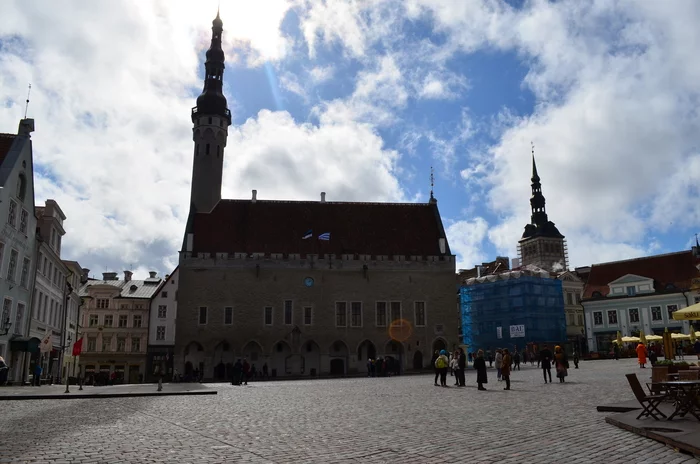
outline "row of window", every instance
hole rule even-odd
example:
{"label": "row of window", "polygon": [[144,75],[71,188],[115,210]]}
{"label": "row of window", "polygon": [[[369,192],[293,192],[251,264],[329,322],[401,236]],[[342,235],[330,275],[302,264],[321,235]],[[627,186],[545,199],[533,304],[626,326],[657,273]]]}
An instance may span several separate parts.
{"label": "row of window", "polygon": [[[106,298],[96,298],[96,309],[115,309],[110,306],[110,299]],[[144,304],[137,303],[133,304],[133,308],[130,308],[129,303],[123,303],[119,305],[119,309],[143,309],[145,308]]]}
{"label": "row of window", "polygon": [[[102,318],[97,314],[90,314],[88,320],[88,327],[94,328],[100,326],[100,319],[102,319],[102,323],[103,327],[114,327],[114,316],[111,314],[105,314]],[[129,317],[128,315],[119,315],[117,321],[118,323],[117,327],[122,328],[127,328],[129,327],[128,323]],[[133,315],[131,328],[142,328],[142,315]]]}
{"label": "row of window", "polygon": [[577,314],[567,313],[566,315],[567,325],[570,326],[576,326],[574,325],[583,326],[584,324],[584,318],[583,314]]}
{"label": "row of window", "polygon": [[[19,251],[11,247],[8,266],[6,275],[5,276],[8,281],[13,283],[17,283],[17,270],[19,259]],[[28,282],[30,265],[31,261],[28,257],[23,257],[22,267],[19,278],[19,284],[21,287],[28,288]],[[5,244],[0,241],[0,271],[4,260],[5,250]]]}
{"label": "row of window", "polygon": [[[17,229],[17,220],[18,212],[19,208],[17,202],[11,199],[9,202],[9,207],[7,223],[13,228]],[[27,234],[29,214],[27,210],[23,208],[21,208],[19,224],[19,232],[20,232],[26,235]]]}
{"label": "row of window", "polygon": [[58,329],[61,325],[61,318],[63,314],[63,304],[40,291],[36,289],[34,291],[34,318],[40,322],[49,324]]}
{"label": "row of window", "polygon": [[37,270],[43,274],[48,280],[52,282],[55,287],[63,288],[64,276],[57,266],[54,265],[49,258],[45,256],[41,253],[39,253],[38,264]]}
{"label": "row of window", "polygon": [[575,303],[580,305],[581,301],[581,293],[579,292],[566,292],[566,297],[567,305],[573,305],[574,303],[574,297],[575,299]]}
{"label": "row of window", "polygon": [[[364,302],[353,301],[351,302],[335,302],[335,327],[364,327]],[[402,302],[393,302],[379,301],[375,303],[374,320],[375,327],[385,327],[393,322],[402,320]],[[414,326],[421,327],[426,326],[426,306],[424,301],[414,302],[413,320]],[[285,325],[292,325],[294,318],[294,308],[292,300],[285,300],[283,306],[283,321]],[[313,306],[302,306],[302,313],[303,325],[312,325],[314,320]],[[269,326],[274,324],[274,309],[271,305],[263,308],[263,324]],[[224,307],[223,314],[223,325],[233,325],[233,307]],[[209,320],[209,308],[202,305],[199,309],[199,325],[206,325]]]}
{"label": "row of window", "polygon": [[[21,302],[17,302],[17,309],[14,323],[12,326],[14,334],[22,334],[23,325],[25,308],[26,308],[25,303]],[[7,321],[10,317],[12,310],[13,302],[13,298],[5,297],[3,301],[2,314],[2,318],[0,321]]]}
{"label": "row of window", "polygon": [[[650,306],[651,320],[653,322],[659,322],[663,321],[662,306]],[[640,323],[640,315],[639,308],[628,308],[629,322],[632,323]],[[618,325],[618,313],[616,309],[607,311],[607,321],[608,325]],[[593,311],[593,323],[597,326],[603,325],[603,311]],[[666,308],[668,316],[668,320],[673,320],[673,312],[678,311],[678,305],[674,304],[672,305],[666,305]]]}
{"label": "row of window", "polygon": [[[131,337],[129,346],[127,347],[127,337],[116,337],[116,349],[113,349],[112,338],[114,337],[103,335],[102,338],[100,348],[100,352],[127,352],[136,353],[141,352],[141,337]],[[87,345],[86,352],[97,352],[97,337],[87,337]]]}

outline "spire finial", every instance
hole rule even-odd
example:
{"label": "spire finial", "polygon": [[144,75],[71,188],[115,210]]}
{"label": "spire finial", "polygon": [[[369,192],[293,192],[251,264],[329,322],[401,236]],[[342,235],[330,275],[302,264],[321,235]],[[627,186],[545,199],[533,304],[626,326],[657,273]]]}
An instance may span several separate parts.
{"label": "spire finial", "polygon": [[696,232],[695,236],[696,240],[696,247],[700,248],[700,243],[698,241],[698,235]]}
{"label": "spire finial", "polygon": [[535,159],[534,148],[534,142],[531,141],[532,164],[532,180],[534,181],[535,179],[539,180],[539,177],[537,171]]}
{"label": "spire finial", "polygon": [[28,118],[27,117],[28,110],[29,98],[31,90],[31,83],[29,83],[28,88],[28,92],[25,106],[25,110],[24,119]]}
{"label": "spire finial", "polygon": [[433,199],[434,197],[434,170],[432,166],[431,165],[430,172],[430,183],[431,187],[430,192],[430,199]]}

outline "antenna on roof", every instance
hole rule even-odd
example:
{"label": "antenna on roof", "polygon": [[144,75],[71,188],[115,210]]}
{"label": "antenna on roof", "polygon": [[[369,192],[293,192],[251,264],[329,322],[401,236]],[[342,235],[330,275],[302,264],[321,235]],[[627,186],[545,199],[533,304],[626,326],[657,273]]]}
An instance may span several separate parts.
{"label": "antenna on roof", "polygon": [[431,185],[430,194],[430,199],[433,199],[434,197],[434,170],[432,166],[431,165],[430,172],[430,187]]}
{"label": "antenna on roof", "polygon": [[700,247],[700,243],[698,241],[698,235],[696,232],[695,236],[696,240],[696,245],[699,249]]}
{"label": "antenna on roof", "polygon": [[28,92],[25,106],[25,110],[24,119],[28,118],[27,117],[28,107],[29,102],[30,102],[29,98],[31,90],[31,83],[29,83],[28,88]]}

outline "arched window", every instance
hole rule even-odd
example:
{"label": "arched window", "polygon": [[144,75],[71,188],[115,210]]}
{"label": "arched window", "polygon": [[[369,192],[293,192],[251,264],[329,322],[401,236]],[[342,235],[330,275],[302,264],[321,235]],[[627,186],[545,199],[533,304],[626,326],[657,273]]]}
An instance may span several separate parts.
{"label": "arched window", "polygon": [[18,180],[17,187],[17,191],[16,195],[20,200],[24,201],[26,193],[26,178],[24,174],[20,174]]}
{"label": "arched window", "polygon": [[208,155],[210,154],[210,144],[206,144],[205,154]]}

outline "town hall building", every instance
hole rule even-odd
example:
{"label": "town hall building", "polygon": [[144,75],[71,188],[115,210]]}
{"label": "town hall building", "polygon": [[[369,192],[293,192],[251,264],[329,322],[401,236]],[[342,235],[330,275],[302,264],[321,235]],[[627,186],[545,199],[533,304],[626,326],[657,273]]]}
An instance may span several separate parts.
{"label": "town hall building", "polygon": [[435,197],[427,203],[372,203],[328,201],[322,192],[319,201],[284,201],[259,199],[254,189],[250,199],[221,200],[223,161],[231,117],[223,91],[224,55],[221,45],[222,22],[218,15],[213,23],[211,45],[206,54],[204,89],[192,111],[194,150],[190,211],[180,255],[174,368],[188,376],[197,371],[205,379],[229,379],[234,362],[245,359],[259,371],[266,365],[271,377],[344,375],[366,371],[368,358],[394,358],[402,371],[429,367],[433,349],[453,348],[458,344],[457,307],[454,295],[455,256],[450,251]]}

